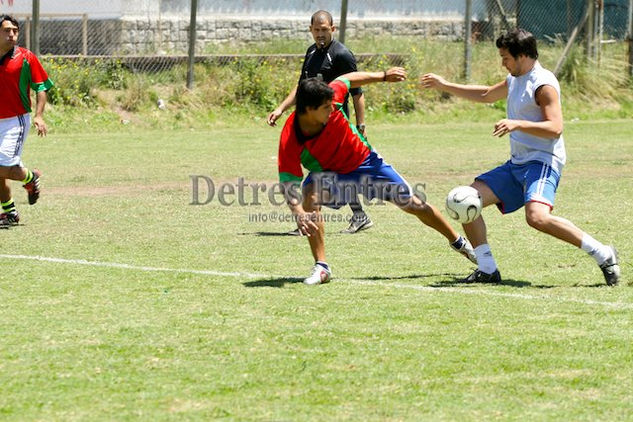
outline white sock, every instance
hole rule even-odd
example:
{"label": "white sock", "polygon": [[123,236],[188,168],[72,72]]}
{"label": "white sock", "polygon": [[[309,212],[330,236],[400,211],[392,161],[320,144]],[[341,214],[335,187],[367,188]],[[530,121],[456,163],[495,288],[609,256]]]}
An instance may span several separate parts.
{"label": "white sock", "polygon": [[583,233],[581,244],[581,249],[586,252],[595,259],[599,266],[600,265],[605,262],[606,259],[610,258],[612,251],[608,246],[603,244],[595,239],[587,233]]}
{"label": "white sock", "polygon": [[478,269],[483,272],[487,274],[491,274],[497,270],[497,266],[488,244],[482,244],[473,249],[477,257]]}

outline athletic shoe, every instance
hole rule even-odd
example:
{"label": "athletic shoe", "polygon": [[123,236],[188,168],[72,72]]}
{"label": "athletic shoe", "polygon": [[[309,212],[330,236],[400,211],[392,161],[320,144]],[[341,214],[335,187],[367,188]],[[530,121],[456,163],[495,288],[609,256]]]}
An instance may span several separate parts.
{"label": "athletic shoe", "polygon": [[23,185],[27,192],[28,196],[28,201],[31,206],[36,203],[39,197],[40,192],[40,188],[39,179],[42,174],[38,169],[33,169],[33,178],[30,182]]}
{"label": "athletic shoe", "polygon": [[368,229],[373,226],[373,223],[367,214],[363,213],[357,216],[355,215],[353,216],[349,225],[346,229],[342,230],[341,233],[346,234],[352,234]]}
{"label": "athletic shoe", "polygon": [[498,270],[496,270],[491,274],[486,273],[477,269],[474,272],[460,282],[469,283],[501,283],[501,278],[500,274]]}
{"label": "athletic shoe", "polygon": [[0,221],[5,222],[10,226],[14,226],[19,224],[20,217],[19,217],[18,211],[14,210],[8,213],[4,213],[0,214]]}
{"label": "athletic shoe", "polygon": [[611,257],[604,261],[600,266],[604,276],[606,283],[610,286],[614,286],[618,284],[620,277],[620,268],[618,260],[618,255],[617,251],[614,247],[610,245],[609,247],[612,251]]}
{"label": "athletic shoe", "polygon": [[461,254],[473,263],[477,265],[477,260],[476,255],[473,248],[469,241],[465,238],[463,238],[464,242],[460,248],[457,248],[451,244],[451,248]]}
{"label": "athletic shoe", "polygon": [[8,229],[11,227],[11,223],[6,219],[0,219],[0,229]]}
{"label": "athletic shoe", "polygon": [[331,277],[331,271],[319,264],[315,264],[312,270],[312,274],[310,276],[303,280],[303,283],[307,285],[314,285],[323,284],[329,282]]}

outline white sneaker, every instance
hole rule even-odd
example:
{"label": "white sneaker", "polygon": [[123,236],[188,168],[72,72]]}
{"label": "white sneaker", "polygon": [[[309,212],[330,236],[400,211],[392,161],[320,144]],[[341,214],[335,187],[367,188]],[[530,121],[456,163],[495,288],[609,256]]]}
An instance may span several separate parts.
{"label": "white sneaker", "polygon": [[303,280],[303,283],[307,285],[316,285],[326,283],[330,281],[331,275],[331,271],[319,264],[315,264],[313,268],[310,276]]}
{"label": "white sneaker", "polygon": [[460,249],[456,248],[452,245],[451,244],[451,248],[464,256],[468,259],[475,264],[477,264],[477,260],[476,255],[472,246],[468,240],[464,237],[465,242],[464,243]]}

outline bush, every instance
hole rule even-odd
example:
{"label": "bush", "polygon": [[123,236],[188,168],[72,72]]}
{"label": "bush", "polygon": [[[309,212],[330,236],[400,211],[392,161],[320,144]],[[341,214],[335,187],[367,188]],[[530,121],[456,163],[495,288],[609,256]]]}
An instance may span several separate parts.
{"label": "bush", "polygon": [[[175,65],[157,72],[132,72],[118,60],[106,58],[94,61],[44,58],[43,63],[56,85],[50,94],[50,101],[54,104],[76,107],[93,108],[99,105],[97,95],[100,91],[111,92],[103,102],[114,99],[115,104],[108,104],[114,110],[121,109],[132,112],[138,112],[154,105],[159,97],[165,99],[181,113],[207,114],[210,109],[223,109],[264,116],[282,101],[297,82],[301,66],[301,59],[279,59],[271,57],[263,62],[253,58],[234,59],[225,63],[198,63],[195,67],[195,88],[190,91],[185,89],[186,65]],[[428,72],[438,73],[453,81],[462,81],[463,44],[459,42],[439,42],[416,39],[377,39],[351,40],[348,44],[354,52],[371,52],[383,51],[399,54],[410,78],[406,83],[384,85],[378,84],[365,87],[367,110],[386,116],[418,112],[431,115],[456,107],[467,113],[473,113],[472,109],[462,105],[465,101],[455,100],[436,91],[420,90],[418,79],[421,75]],[[597,110],[605,110],[605,104],[619,113],[629,114],[633,97],[625,70],[626,56],[624,43],[604,46],[600,66],[584,59],[581,48],[573,49],[560,75],[565,107],[571,105],[584,113],[590,113],[591,104]],[[497,50],[491,42],[474,44],[471,65],[471,83],[491,85],[503,79],[507,72],[501,65]],[[541,44],[540,59],[546,68],[553,69],[563,47],[559,44],[549,45]],[[358,62],[359,70],[382,71],[394,65],[387,54]],[[251,51],[278,52],[273,42],[260,45],[250,44],[246,46]],[[494,109],[504,109],[504,103],[494,105]],[[289,46],[282,42],[279,48],[287,50]]]}

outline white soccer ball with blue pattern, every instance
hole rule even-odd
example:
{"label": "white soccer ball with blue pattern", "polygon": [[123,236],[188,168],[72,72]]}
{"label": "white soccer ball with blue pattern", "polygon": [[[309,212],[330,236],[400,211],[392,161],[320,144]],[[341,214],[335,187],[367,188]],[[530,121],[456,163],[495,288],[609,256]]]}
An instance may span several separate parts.
{"label": "white soccer ball with blue pattern", "polygon": [[450,191],[446,199],[446,210],[451,218],[464,224],[471,223],[481,215],[482,203],[481,197],[478,191],[472,187],[468,186],[459,186]]}

